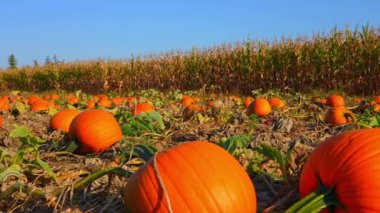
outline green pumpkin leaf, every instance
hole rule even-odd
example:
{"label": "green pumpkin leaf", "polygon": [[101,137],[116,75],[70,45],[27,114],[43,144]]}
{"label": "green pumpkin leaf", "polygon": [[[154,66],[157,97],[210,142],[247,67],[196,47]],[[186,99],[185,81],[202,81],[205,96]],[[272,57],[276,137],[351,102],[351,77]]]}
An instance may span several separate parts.
{"label": "green pumpkin leaf", "polygon": [[286,167],[286,157],[278,150],[270,146],[265,144],[261,144],[261,147],[255,147],[252,149],[262,154],[270,159],[275,161],[279,163],[282,169]]}
{"label": "green pumpkin leaf", "polygon": [[33,137],[30,137],[30,143],[33,144],[40,144],[46,142],[44,140],[39,137],[35,136],[31,136]]}
{"label": "green pumpkin leaf", "polygon": [[147,132],[150,133],[162,133],[162,132],[165,128],[165,126],[161,115],[157,112],[154,111],[150,113],[142,113],[138,115],[132,116],[131,115],[126,113],[123,115],[118,114],[119,121],[124,121],[125,119],[125,124],[121,125],[121,128],[124,135],[129,136],[138,136],[142,134]]}
{"label": "green pumpkin leaf", "polygon": [[10,132],[9,136],[13,138],[16,138],[27,137],[32,133],[29,130],[26,126],[22,126],[14,125],[15,128],[12,130]]}
{"label": "green pumpkin leaf", "polygon": [[221,143],[221,146],[231,154],[235,154],[233,153],[239,148],[243,148],[247,146],[250,142],[251,141],[251,137],[247,135],[237,135],[229,138],[225,141]]}
{"label": "green pumpkin leaf", "polygon": [[158,126],[161,130],[165,129],[165,127],[161,114],[156,111],[152,111],[154,112],[149,113],[149,117],[154,121],[156,122]]}
{"label": "green pumpkin leaf", "polygon": [[249,116],[249,119],[254,123],[260,123],[260,117],[258,115],[254,114],[253,114]]}
{"label": "green pumpkin leaf", "polygon": [[57,177],[56,175],[51,169],[48,163],[44,161],[38,157],[34,159],[33,164],[36,164],[34,165],[38,166],[44,170],[52,180],[56,183],[59,181],[57,181]]}
{"label": "green pumpkin leaf", "polygon": [[7,151],[0,148],[0,162],[3,162],[4,159],[8,157],[11,158],[11,156]]}
{"label": "green pumpkin leaf", "polygon": [[20,165],[16,164],[12,164],[12,165],[6,168],[2,169],[0,169],[0,183],[4,182],[7,178],[11,176],[22,177],[21,169]]}

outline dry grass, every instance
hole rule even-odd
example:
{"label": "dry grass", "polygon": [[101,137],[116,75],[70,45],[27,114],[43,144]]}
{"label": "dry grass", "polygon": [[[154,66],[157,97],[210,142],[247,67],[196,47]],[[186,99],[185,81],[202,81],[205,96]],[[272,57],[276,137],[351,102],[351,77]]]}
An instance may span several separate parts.
{"label": "dry grass", "polygon": [[270,89],[291,89],[304,92],[313,89],[317,89],[325,91],[338,89],[350,94],[365,95],[372,95],[380,91],[380,29],[366,26],[359,30],[342,30],[333,29],[329,35],[317,34],[311,37],[284,38],[270,42],[266,41],[250,41],[234,44],[225,44],[209,49],[193,49],[188,52],[170,52],[122,61],[110,60],[81,61],[69,63],[51,64],[43,66],[25,67],[14,70],[9,70],[0,74],[0,89],[15,89],[41,91],[56,89],[61,89],[70,91],[80,89],[86,92],[111,91],[121,92],[154,88],[160,90],[167,91],[176,89],[185,90],[195,90],[205,86],[215,88],[224,92],[238,92],[242,94],[249,94],[252,90],[259,89],[266,91]]}

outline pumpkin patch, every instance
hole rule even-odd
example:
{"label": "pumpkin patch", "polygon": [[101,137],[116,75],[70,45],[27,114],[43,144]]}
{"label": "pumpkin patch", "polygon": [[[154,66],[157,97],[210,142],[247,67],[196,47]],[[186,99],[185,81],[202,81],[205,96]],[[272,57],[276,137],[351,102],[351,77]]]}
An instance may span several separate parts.
{"label": "pumpkin patch", "polygon": [[[323,102],[323,94],[316,96],[301,94],[282,94],[274,93],[262,94],[255,99],[244,96],[189,91],[185,97],[181,91],[166,93],[155,91],[127,94],[87,94],[79,91],[71,93],[53,92],[32,95],[21,92],[0,96],[0,102],[7,110],[0,110],[0,180],[7,184],[4,198],[0,192],[0,204],[7,209],[17,201],[9,198],[21,195],[30,199],[25,203],[33,204],[34,200],[54,200],[66,196],[59,209],[63,210],[74,204],[80,206],[85,192],[89,202],[101,202],[98,207],[90,206],[100,212],[106,204],[99,200],[100,196],[115,206],[115,212],[123,212],[127,209],[132,212],[183,212],[188,210],[206,212],[269,212],[273,210],[281,212],[307,212],[318,211],[329,205],[336,211],[366,212],[361,206],[369,205],[376,210],[378,204],[368,201],[374,193],[364,189],[377,188],[374,180],[377,167],[375,153],[377,137],[380,125],[379,110],[373,96],[365,97],[358,103],[351,96],[343,106],[341,98],[331,98],[328,104]],[[315,202],[308,204],[307,200],[325,196],[326,203]],[[65,196],[67,183],[71,186],[72,194]],[[28,195],[23,190],[33,190]],[[57,94],[53,99],[50,94]],[[69,103],[68,99],[77,101]]]}

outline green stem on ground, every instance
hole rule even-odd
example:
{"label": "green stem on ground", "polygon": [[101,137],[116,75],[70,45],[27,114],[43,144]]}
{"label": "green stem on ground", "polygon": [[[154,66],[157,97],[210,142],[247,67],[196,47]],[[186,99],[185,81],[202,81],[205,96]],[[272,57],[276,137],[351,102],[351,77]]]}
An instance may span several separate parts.
{"label": "green stem on ground", "polygon": [[129,172],[119,167],[111,167],[103,170],[101,170],[90,175],[83,179],[82,179],[75,183],[73,188],[76,189],[85,186],[99,178],[105,175],[113,173],[123,176],[127,176],[129,173]]}
{"label": "green stem on ground", "polygon": [[[30,195],[34,197],[53,196],[56,196],[60,194],[64,189],[65,188],[59,188],[52,192],[48,193],[40,189],[35,187],[31,187],[27,185],[19,183],[16,183],[8,188],[7,190],[0,194],[0,199],[4,199],[7,196],[15,192],[20,191]],[[105,169],[91,174],[75,183],[73,187],[74,190],[85,186],[91,183],[97,179],[105,175],[113,173],[116,174],[123,176],[128,176],[129,172],[119,167],[112,167]]]}
{"label": "green stem on ground", "polygon": [[334,189],[332,188],[327,188],[322,185],[320,185],[318,189],[294,204],[288,209],[284,212],[287,213],[300,212],[315,213],[319,212],[323,209],[332,206],[341,206],[335,196]]}

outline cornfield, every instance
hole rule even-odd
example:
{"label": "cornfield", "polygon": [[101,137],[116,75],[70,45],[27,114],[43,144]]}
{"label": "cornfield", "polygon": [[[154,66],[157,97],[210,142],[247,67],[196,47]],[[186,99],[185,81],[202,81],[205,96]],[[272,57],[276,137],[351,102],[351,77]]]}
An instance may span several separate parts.
{"label": "cornfield", "polygon": [[233,44],[229,43],[206,49],[200,49],[194,48],[190,51],[176,51],[141,57],[136,57],[126,60],[106,60],[80,61],[67,63],[49,64],[43,66],[25,67],[9,70],[3,70],[0,75],[0,89],[13,90],[43,91],[50,90],[64,90],[71,91],[80,89],[85,92],[94,93],[99,91],[110,92],[122,92],[155,88],[162,91],[177,90],[196,90],[203,87],[213,88],[222,92],[234,92],[242,94],[250,94],[251,90],[261,89],[265,91],[272,89],[282,90],[287,89],[306,92],[315,89],[324,91],[341,90],[349,94],[364,95],[373,95],[380,92],[380,29],[365,26],[360,29],[351,30],[347,27],[344,31],[335,28],[328,34],[316,34],[310,37],[285,38],[271,41],[249,41]]}

